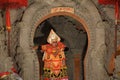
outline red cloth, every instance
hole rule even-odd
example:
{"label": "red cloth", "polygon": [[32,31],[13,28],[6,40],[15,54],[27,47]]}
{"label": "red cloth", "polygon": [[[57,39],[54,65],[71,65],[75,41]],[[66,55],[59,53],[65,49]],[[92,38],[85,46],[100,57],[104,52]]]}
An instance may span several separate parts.
{"label": "red cloth", "polygon": [[11,29],[10,15],[9,10],[9,9],[13,8],[11,9],[15,8],[19,8],[25,6],[26,8],[27,4],[27,0],[0,0],[0,8],[5,9],[6,9],[6,28],[8,31],[9,33]]}
{"label": "red cloth", "polygon": [[115,7],[115,19],[118,20],[119,18],[119,6],[120,0],[119,2],[117,1],[116,0]]}
{"label": "red cloth", "polygon": [[5,75],[9,75],[11,73],[9,72],[2,72],[1,74],[0,72],[0,77],[4,76]]}
{"label": "red cloth", "polygon": [[11,27],[10,14],[9,9],[6,9],[6,28],[9,33],[11,31]]}
{"label": "red cloth", "polygon": [[98,0],[100,4],[108,5],[112,4],[110,5],[115,5],[115,19],[118,20],[119,18],[119,10],[120,0]]}
{"label": "red cloth", "polygon": [[[0,72],[0,77],[4,76],[5,75],[9,75],[11,73],[7,71],[8,72]],[[11,71],[15,73],[17,73],[16,69],[14,68],[15,67],[11,68]]]}
{"label": "red cloth", "polygon": [[17,71],[14,67],[12,68],[10,69],[15,73],[17,73]]}
{"label": "red cloth", "polygon": [[119,5],[120,3],[120,1],[118,0],[102,0],[98,0],[100,4],[105,4],[106,5],[110,4],[114,4],[118,1],[119,1]]}
{"label": "red cloth", "polygon": [[23,6],[27,6],[27,0],[0,0],[0,8],[18,8]]}

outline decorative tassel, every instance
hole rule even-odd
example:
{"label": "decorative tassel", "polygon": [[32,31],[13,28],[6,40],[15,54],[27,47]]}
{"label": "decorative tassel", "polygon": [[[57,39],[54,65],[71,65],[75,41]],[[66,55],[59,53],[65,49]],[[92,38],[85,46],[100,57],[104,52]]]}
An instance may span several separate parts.
{"label": "decorative tassel", "polygon": [[119,16],[119,5],[118,0],[117,0],[115,4],[115,24],[119,23],[118,22]]}
{"label": "decorative tassel", "polygon": [[10,12],[8,7],[6,10],[6,28],[9,33],[11,30],[11,25],[10,16]]}

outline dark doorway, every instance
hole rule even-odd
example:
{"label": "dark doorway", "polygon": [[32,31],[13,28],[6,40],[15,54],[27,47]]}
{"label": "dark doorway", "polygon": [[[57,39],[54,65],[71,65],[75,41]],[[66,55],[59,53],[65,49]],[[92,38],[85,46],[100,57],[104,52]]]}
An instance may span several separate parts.
{"label": "dark doorway", "polygon": [[[87,34],[85,30],[83,25],[79,22],[71,17],[62,15],[58,16],[55,16],[47,19],[41,23],[40,23],[35,32],[34,40],[34,44],[37,45],[41,46],[42,45],[47,44],[47,38],[51,29],[52,29],[60,36],[61,40],[61,42],[63,42],[68,48],[66,51],[65,49],[66,61],[68,69],[68,72],[69,80],[84,80],[84,65],[82,64],[84,64],[83,60],[84,62],[84,57],[85,57],[88,44],[88,39]],[[42,60],[43,53],[40,52],[40,47],[37,51],[38,59],[39,57],[40,67],[40,75],[41,80],[42,80],[43,70],[43,66],[44,64]]]}

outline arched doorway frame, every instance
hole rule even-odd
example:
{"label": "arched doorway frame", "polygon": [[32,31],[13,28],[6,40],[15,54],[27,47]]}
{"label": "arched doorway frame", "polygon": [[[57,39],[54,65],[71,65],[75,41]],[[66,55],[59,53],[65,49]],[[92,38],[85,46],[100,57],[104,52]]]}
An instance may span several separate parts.
{"label": "arched doorway frame", "polygon": [[[95,23],[91,23],[95,21],[94,20],[91,16],[92,15],[87,13],[89,12],[89,11],[83,7],[82,6],[78,7],[77,6],[73,7],[75,11],[73,15],[73,13],[65,12],[50,13],[50,12],[53,7],[51,6],[45,6],[41,7],[38,5],[34,5],[30,7],[25,13],[22,20],[21,24],[19,26],[21,27],[20,36],[20,46],[23,50],[25,55],[29,57],[25,57],[28,58],[29,58],[30,55],[33,56],[33,59],[29,59],[29,61],[31,64],[25,63],[24,65],[32,65],[31,68],[35,67],[32,64],[35,64],[36,67],[37,65],[37,68],[38,68],[38,63],[39,62],[35,60],[38,60],[37,55],[35,51],[35,50],[30,49],[34,46],[34,42],[33,44],[34,35],[35,31],[37,27],[41,22],[50,17],[60,15],[64,15],[69,16],[75,19],[81,23],[82,23],[84,27],[87,32],[88,38],[88,44],[87,53],[85,57],[84,63],[85,67],[84,72],[85,70],[85,76],[86,74],[85,79],[87,80],[89,76],[88,76],[90,72],[91,68],[90,62],[89,62],[91,58],[90,55],[90,53],[93,53],[96,41],[95,34],[96,36],[95,27]],[[32,76],[26,76],[25,80],[26,79],[32,79],[31,77],[35,77],[31,74],[36,73],[38,76],[38,71],[37,72],[35,68],[35,72],[31,73],[28,73]],[[30,72],[27,69],[26,73]],[[31,9],[35,11],[31,12]],[[93,17],[95,15],[93,14],[92,14]],[[31,71],[33,71],[32,68]],[[35,80],[36,80],[38,79],[33,79]],[[39,69],[36,69],[38,70],[39,70]],[[34,7],[35,6],[37,7]],[[86,78],[87,77],[87,79]]]}
{"label": "arched doorway frame", "polygon": [[[88,44],[86,54],[87,56],[88,49],[90,45],[90,35],[87,24],[83,21],[85,20],[83,20],[76,15],[68,12],[57,12],[55,13],[51,13],[45,16],[38,21],[35,27],[36,28],[40,25],[38,24],[40,24],[47,19],[52,17],[61,15],[66,16],[72,17],[74,19],[81,23],[85,29],[87,33],[88,40]],[[86,59],[84,59],[84,67],[85,70],[86,61]],[[85,75],[86,71],[84,70],[84,77],[85,79]],[[36,30],[37,29],[35,29],[35,30]],[[35,34],[35,31],[34,32]],[[33,38],[34,38],[34,37],[33,36]]]}

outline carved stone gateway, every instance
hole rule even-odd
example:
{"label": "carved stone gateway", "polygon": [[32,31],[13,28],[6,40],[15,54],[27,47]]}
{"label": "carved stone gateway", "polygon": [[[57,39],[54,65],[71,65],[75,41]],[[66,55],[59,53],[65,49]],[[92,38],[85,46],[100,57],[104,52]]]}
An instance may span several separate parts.
{"label": "carved stone gateway", "polygon": [[[108,80],[108,78],[104,68],[104,61],[103,56],[104,58],[106,47],[105,49],[104,31],[104,26],[101,19],[99,14],[96,8],[92,2],[88,1],[81,1],[81,3],[71,2],[70,4],[69,0],[67,5],[65,3],[67,0],[65,2],[59,1],[57,3],[55,1],[48,3],[44,1],[44,3],[35,3],[29,6],[29,8],[27,8],[23,16],[22,22],[19,24],[20,30],[20,43],[21,55],[25,55],[26,57],[24,62],[27,62],[21,67],[24,67],[23,78],[26,80],[39,80],[39,64],[36,52],[33,49],[32,51],[32,46],[34,46],[33,39],[34,39],[35,31],[39,24],[43,22],[45,20],[51,17],[56,16],[62,15],[65,16],[69,16],[76,20],[82,24],[87,33],[88,39],[88,45],[86,55],[84,61],[84,79],[87,80]],[[59,6],[64,7],[72,8],[74,9],[74,13],[68,11],[63,8],[60,9],[56,11],[50,12],[55,8],[59,9],[58,8]],[[29,75],[30,76],[25,76],[25,75]],[[56,4],[55,6],[55,2]],[[89,6],[90,4],[90,8]],[[72,80],[71,78],[70,80]]]}
{"label": "carved stone gateway", "polygon": [[[112,55],[108,53],[114,52],[113,51],[112,41],[113,39],[113,35],[110,35],[114,32],[109,27],[113,24],[109,24],[106,20],[106,16],[104,20],[99,13],[99,12],[95,5],[96,5],[95,1],[89,0],[29,0],[29,5],[26,9],[20,10],[19,14],[23,13],[18,18],[13,15],[12,19],[13,28],[11,33],[12,33],[11,37],[12,45],[11,52],[12,50],[12,59],[13,59],[19,74],[24,80],[42,80],[41,73],[41,67],[42,63],[37,59],[40,59],[35,50],[33,50],[33,46],[35,46],[34,38],[35,39],[40,33],[40,36],[45,36],[42,32],[41,27],[45,29],[49,27],[48,26],[52,25],[52,26],[56,31],[64,40],[63,42],[71,49],[66,53],[68,68],[69,76],[69,80],[110,80],[110,78],[106,71],[105,66],[107,60],[109,61],[108,57]],[[85,46],[87,47],[82,51],[80,50],[84,47],[80,47],[80,45]],[[77,25],[81,26],[83,27],[74,27]],[[79,37],[75,36],[79,33]],[[84,54],[84,58],[80,57]],[[65,21],[66,19],[67,23],[65,25]],[[43,39],[40,41],[44,43]],[[2,44],[3,45],[4,44],[0,43],[0,48]],[[83,75],[81,77],[77,77],[81,75],[79,74]],[[82,32],[81,34],[81,30],[83,30]]]}

